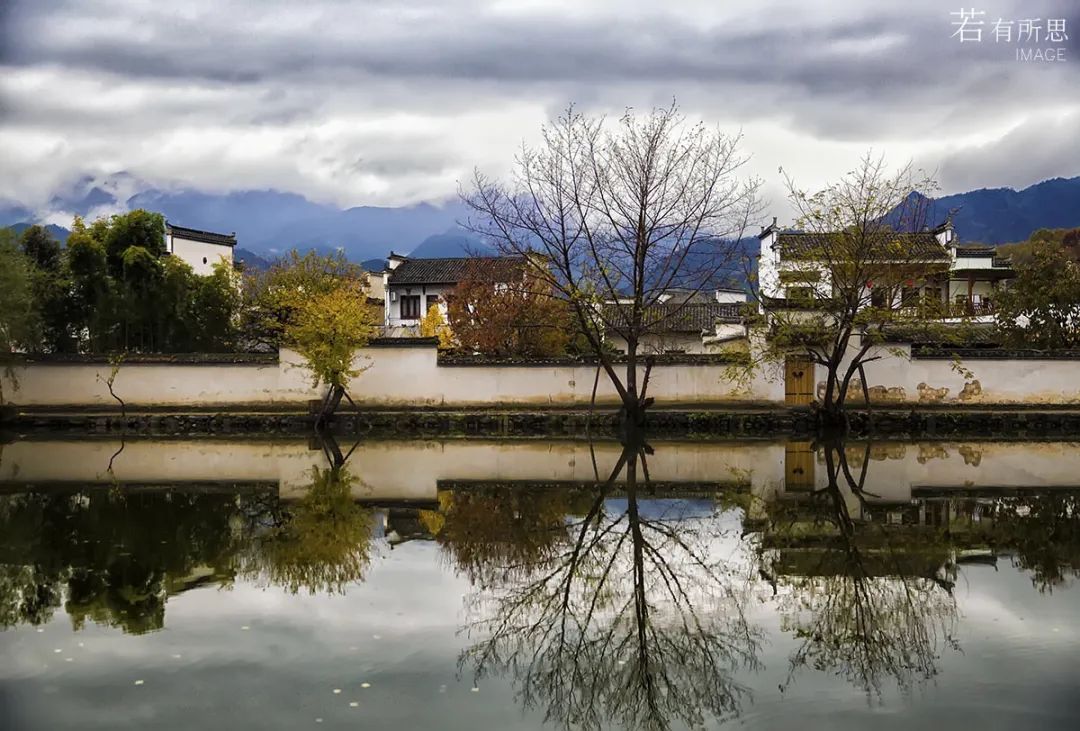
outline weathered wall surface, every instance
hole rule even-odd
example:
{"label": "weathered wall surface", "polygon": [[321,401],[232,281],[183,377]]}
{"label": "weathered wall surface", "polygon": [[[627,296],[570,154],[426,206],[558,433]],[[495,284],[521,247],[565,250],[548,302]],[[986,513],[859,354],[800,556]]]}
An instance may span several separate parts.
{"label": "weathered wall surface", "polygon": [[[942,404],[963,405],[996,404],[1042,404],[1051,405],[1080,404],[1080,359],[1002,359],[975,357],[955,359],[948,357],[912,357],[910,346],[896,346],[888,349],[879,349],[870,356],[880,355],[881,359],[866,364],[865,369],[871,400],[875,403]],[[855,382],[848,397],[852,405],[863,403],[864,399],[860,382]],[[818,397],[823,393],[826,374],[825,369],[818,365],[816,376]]]}
{"label": "weathered wall surface", "polygon": [[[596,367],[583,365],[487,366],[439,366],[434,348],[373,348],[360,352],[360,362],[368,368],[351,386],[350,393],[358,403],[376,406],[483,406],[506,405],[548,406],[583,406],[589,404],[596,376]],[[652,372],[648,394],[663,404],[783,402],[783,385],[759,373],[747,382],[737,379],[732,369],[722,364],[656,366]],[[617,393],[605,374],[601,372],[597,388],[597,403],[618,404]],[[303,370],[297,367],[296,355],[282,352],[282,363],[299,377]]]}

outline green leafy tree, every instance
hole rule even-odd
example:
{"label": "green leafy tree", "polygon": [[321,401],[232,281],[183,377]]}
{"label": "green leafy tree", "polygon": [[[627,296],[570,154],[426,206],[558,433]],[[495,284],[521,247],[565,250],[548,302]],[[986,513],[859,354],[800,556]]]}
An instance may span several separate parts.
{"label": "green leafy tree", "polygon": [[1080,347],[1080,266],[1060,243],[1038,240],[1032,240],[1027,255],[1015,263],[1017,276],[998,297],[996,320],[1007,344],[1016,347],[1047,349],[1063,349]]}
{"label": "green leafy tree", "polygon": [[123,270],[125,263],[125,254],[131,248],[140,248],[146,251],[148,255],[155,259],[160,258],[165,252],[165,220],[161,214],[140,209],[124,214],[113,215],[104,230],[103,242],[113,273],[119,275]]}
{"label": "green leafy tree", "polygon": [[238,341],[239,313],[242,301],[239,275],[226,265],[216,265],[211,276],[199,276],[179,258],[164,256],[164,224],[161,215],[139,210],[87,224],[77,216],[66,248],[62,253],[43,239],[44,231],[34,231],[23,247],[35,260],[35,293],[43,318],[43,335],[38,347],[48,351],[133,352],[177,352],[234,350]]}
{"label": "green leafy tree", "polygon": [[65,251],[68,274],[71,284],[71,329],[82,350],[100,352],[112,347],[114,296],[114,284],[109,274],[106,250],[102,238],[107,225],[104,221],[97,221],[87,227],[81,218],[75,217]]}
{"label": "green leafy tree", "polygon": [[40,315],[41,332],[38,348],[50,352],[72,352],[75,348],[76,342],[71,331],[71,314],[70,281],[67,275],[64,259],[59,242],[42,226],[34,225],[26,229],[20,238],[20,247],[33,267],[32,278],[32,288],[35,305]]}
{"label": "green leafy tree", "polygon": [[130,246],[123,251],[119,308],[121,335],[121,343],[116,344],[126,350],[149,351],[172,349],[156,337],[163,316],[158,307],[161,297],[162,269],[161,263],[150,250],[140,246]]}
{"label": "green leafy tree", "polygon": [[0,404],[4,403],[5,396],[3,387],[5,380],[17,388],[12,353],[26,348],[36,342],[38,335],[38,317],[33,294],[33,267],[27,257],[19,250],[10,229],[1,229],[0,234],[0,370]]}
{"label": "green leafy tree", "polygon": [[223,260],[214,264],[212,275],[195,277],[188,318],[193,329],[192,350],[206,352],[227,352],[236,348],[239,336],[239,315],[242,302],[240,274]]}
{"label": "green leafy tree", "polygon": [[9,228],[0,231],[0,353],[7,353],[24,348],[35,339],[37,331],[37,316],[33,294],[33,274],[32,263],[19,249]]}

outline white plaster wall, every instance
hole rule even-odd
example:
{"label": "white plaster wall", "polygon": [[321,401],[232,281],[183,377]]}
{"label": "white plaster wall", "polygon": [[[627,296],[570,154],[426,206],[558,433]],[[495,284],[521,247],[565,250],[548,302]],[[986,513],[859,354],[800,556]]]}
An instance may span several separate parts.
{"label": "white plaster wall", "polygon": [[[357,403],[371,407],[586,406],[590,401],[596,370],[593,366],[560,365],[527,367],[495,366],[439,366],[435,347],[383,347],[360,350],[355,364],[364,371],[350,384],[350,394]],[[866,364],[867,384],[892,402],[961,404],[1080,403],[1080,360],[969,360],[958,371],[949,359],[908,359],[908,348],[900,346],[901,355],[881,349],[882,359]],[[299,354],[283,349],[279,364],[150,364],[130,362],[120,366],[113,388],[128,406],[285,407],[300,409],[323,394],[324,387],[316,388]],[[783,367],[763,363],[748,372],[721,364],[695,365],[663,365],[653,368],[648,394],[660,405],[697,405],[735,403],[784,403]],[[105,385],[111,368],[108,363],[36,363],[16,368],[17,391],[4,376],[4,393],[8,401],[26,407],[41,406],[118,407]],[[597,388],[597,402],[608,406],[618,402],[616,391],[602,371]],[[824,382],[824,368],[817,367],[817,382]]]}
{"label": "white plaster wall", "polygon": [[[581,406],[589,403],[596,370],[592,366],[496,367],[439,367],[435,347],[366,348],[357,354],[355,365],[363,371],[350,385],[350,395],[359,404],[378,407],[531,405],[536,406]],[[114,382],[114,390],[129,406],[301,406],[321,396],[325,387],[316,388],[302,358],[294,352],[282,349],[279,364],[122,364]],[[654,368],[648,392],[661,404],[783,401],[783,384],[759,368],[744,383],[725,365],[663,365]],[[21,406],[67,406],[116,408],[106,384],[111,369],[108,363],[63,364],[38,363],[16,368],[17,390],[5,379],[6,399]],[[597,393],[598,404],[616,404],[619,397],[602,372]]]}
{"label": "white plaster wall", "polygon": [[382,272],[365,272],[365,277],[368,289],[368,296],[373,299],[385,301],[385,295],[386,293],[383,274]]}
{"label": "white plaster wall", "polygon": [[191,266],[196,274],[205,276],[213,273],[213,265],[223,259],[231,266],[233,262],[233,248],[229,246],[189,240],[173,235],[171,239],[171,254],[180,258]]}
{"label": "white plaster wall", "polygon": [[[987,404],[1065,404],[1080,403],[1080,360],[970,359],[957,362],[949,358],[931,359],[911,358],[909,345],[874,349],[869,355],[882,355],[881,359],[865,364],[868,387],[882,386],[888,389],[902,388],[904,392],[893,390],[890,399],[907,403],[935,403],[968,405]],[[816,375],[819,384],[825,380],[825,369],[818,365]],[[855,403],[862,403],[861,394]]]}
{"label": "white plaster wall", "polygon": [[[983,298],[989,297],[992,301],[998,292],[994,282],[988,281],[975,281],[972,286],[972,294]],[[949,303],[954,302],[957,295],[961,295],[966,298],[968,295],[968,282],[965,280],[950,280],[949,285]]]}
{"label": "white plaster wall", "polygon": [[[589,404],[596,371],[594,366],[484,367],[438,367],[435,348],[371,348],[359,353],[358,364],[368,367],[350,386],[350,394],[357,403],[382,406],[491,406],[495,405],[580,406]],[[758,368],[745,382],[734,379],[734,371],[723,365],[666,365],[653,368],[648,394],[661,404],[783,401],[783,384],[767,377],[767,373]],[[605,374],[601,371],[596,402],[603,404],[618,403],[617,393]]]}
{"label": "white plaster wall", "polygon": [[[114,391],[127,405],[204,406],[250,404],[270,404],[285,400],[295,400],[295,394],[283,393],[278,389],[279,369],[278,364],[151,364],[127,363],[120,366],[113,384]],[[109,393],[107,382],[111,369],[109,363],[37,363],[15,369],[18,388],[13,388],[9,379],[4,379],[5,398],[13,403],[25,406],[80,406],[118,408],[118,404]],[[318,393],[309,387],[306,391],[309,398],[317,398]]]}
{"label": "white plaster wall", "polygon": [[775,251],[773,247],[777,239],[776,231],[759,240],[760,250],[758,265],[758,278],[760,291],[763,295],[776,298],[782,296],[779,283],[779,252]]}

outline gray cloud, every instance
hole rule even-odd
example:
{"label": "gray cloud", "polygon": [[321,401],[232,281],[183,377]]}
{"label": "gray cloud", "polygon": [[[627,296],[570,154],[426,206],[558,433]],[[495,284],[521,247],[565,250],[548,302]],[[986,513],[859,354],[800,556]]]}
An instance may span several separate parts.
{"label": "gray cloud", "polygon": [[1006,178],[1012,180],[1017,187],[1025,187],[1051,177],[1073,177],[1080,173],[1080,147],[1076,143],[1077,131],[1080,127],[1080,113],[1075,112],[1059,115],[1050,114],[1038,116],[1018,126],[999,139],[979,145],[964,147],[947,156],[941,163],[939,176],[942,186],[951,190],[965,190],[982,187],[992,187],[985,182]]}
{"label": "gray cloud", "polygon": [[[951,38],[953,17],[939,1],[919,0],[892,7],[836,0],[811,6],[787,0],[729,5],[689,2],[662,10],[653,3],[598,3],[589,10],[555,0],[519,11],[478,1],[344,3],[333,0],[240,2],[147,3],[140,0],[16,0],[0,18],[2,25],[0,151],[20,147],[13,160],[44,187],[76,169],[135,166],[143,176],[189,178],[193,184],[238,185],[266,176],[263,184],[351,202],[405,202],[404,195],[430,197],[453,193],[452,182],[475,164],[508,166],[514,141],[533,135],[546,114],[572,100],[602,113],[678,100],[689,114],[746,131],[801,163],[822,179],[847,169],[856,148],[870,145],[922,158],[949,159],[950,180],[966,179],[956,171],[964,148],[1004,135],[1034,113],[1066,113],[1079,105],[1066,93],[1080,83],[1080,19],[1070,17],[1069,61],[1046,66],[1015,61],[1010,46],[992,43],[990,25],[994,18],[1066,17],[1066,0],[999,2],[987,10],[984,42],[962,44]],[[222,160],[237,169],[235,177],[169,162],[170,155]],[[1020,179],[1004,164],[984,169],[992,186]],[[1060,161],[1048,154],[1041,165],[1025,162],[1027,177]],[[248,148],[259,142],[265,155]]]}

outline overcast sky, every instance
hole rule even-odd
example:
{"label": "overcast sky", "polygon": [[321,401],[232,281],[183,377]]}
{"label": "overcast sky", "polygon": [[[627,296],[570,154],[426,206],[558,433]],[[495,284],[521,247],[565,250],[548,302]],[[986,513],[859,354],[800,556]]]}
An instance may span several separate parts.
{"label": "overcast sky", "polygon": [[[926,0],[891,2],[565,0],[488,1],[482,0],[246,0],[1,0],[0,5],[0,196],[35,204],[62,180],[126,170],[155,185],[188,185],[209,190],[275,188],[342,205],[399,204],[450,197],[475,165],[498,175],[508,169],[520,141],[536,138],[540,124],[572,101],[591,112],[614,114],[677,100],[687,115],[745,135],[745,148],[771,196],[778,193],[780,165],[809,187],[849,170],[861,152],[871,146],[898,163],[910,159],[935,170],[946,193],[993,185],[1022,187],[1048,177],[1080,175],[1080,3],[1063,0],[963,2],[985,13],[981,42],[952,37],[961,3]],[[1066,48],[1064,62],[1016,61],[1016,47]],[[1041,18],[1040,42],[1016,42],[1020,20]],[[1068,41],[1046,42],[1047,20],[1065,18]],[[993,21],[1014,21],[1013,42],[994,42]]]}

